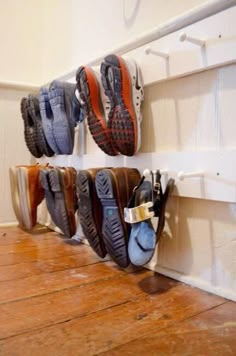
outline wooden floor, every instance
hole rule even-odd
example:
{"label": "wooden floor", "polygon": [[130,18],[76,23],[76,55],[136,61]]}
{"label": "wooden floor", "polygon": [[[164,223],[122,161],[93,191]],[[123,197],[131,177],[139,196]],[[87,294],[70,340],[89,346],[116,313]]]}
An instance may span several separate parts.
{"label": "wooden floor", "polygon": [[55,233],[50,232],[31,235],[17,228],[0,228],[0,355],[93,355],[97,354],[108,355],[226,355],[236,355],[236,304],[226,300],[146,270],[134,273],[129,273],[120,269],[112,262],[99,260],[87,245],[74,246],[68,245]]}

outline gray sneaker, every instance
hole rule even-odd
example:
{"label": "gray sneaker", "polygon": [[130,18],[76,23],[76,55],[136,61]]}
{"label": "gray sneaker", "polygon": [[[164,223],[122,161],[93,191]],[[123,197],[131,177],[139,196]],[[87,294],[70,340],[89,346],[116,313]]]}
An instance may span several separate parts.
{"label": "gray sneaker", "polygon": [[40,89],[39,98],[40,114],[41,114],[43,130],[48,143],[51,148],[55,153],[55,154],[59,154],[61,153],[57,145],[55,138],[53,134],[53,120],[54,120],[52,111],[49,100],[49,92],[47,88],[42,88]]}
{"label": "gray sneaker", "polygon": [[53,114],[53,133],[55,140],[57,146],[62,154],[72,154],[73,150],[74,142],[74,130],[76,125],[80,118],[80,105],[75,95],[75,90],[76,88],[74,84],[64,82],[54,81],[50,84],[49,93],[49,99],[51,107]]}
{"label": "gray sneaker", "polygon": [[48,144],[48,143],[45,136],[42,124],[42,121],[39,108],[39,101],[37,97],[33,95],[30,94],[28,97],[28,112],[36,126],[37,140],[38,147],[39,147],[42,153],[49,157],[53,156],[54,152]]}

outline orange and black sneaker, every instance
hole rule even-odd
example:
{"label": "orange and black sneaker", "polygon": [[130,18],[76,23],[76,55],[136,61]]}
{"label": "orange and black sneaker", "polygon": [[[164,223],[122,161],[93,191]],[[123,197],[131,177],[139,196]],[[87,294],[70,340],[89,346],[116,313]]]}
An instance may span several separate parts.
{"label": "orange and black sneaker", "polygon": [[76,76],[77,88],[79,94],[81,107],[82,105],[83,114],[87,120],[89,128],[93,138],[102,151],[111,156],[115,156],[118,155],[118,151],[114,147],[107,125],[106,111],[103,105],[107,105],[104,102],[104,98],[105,98],[102,86],[100,85],[100,81],[97,75],[91,68],[82,66],[77,70]]}
{"label": "orange and black sneaker", "polygon": [[132,60],[125,60],[121,57],[116,55],[108,55],[101,64],[101,76],[102,82],[105,92],[105,94],[109,99],[110,106],[108,116],[108,129],[109,129],[113,144],[118,151],[123,155],[132,156],[138,151],[141,144],[140,124],[142,119],[141,110],[141,104],[144,98],[143,88],[141,80],[141,75],[137,64]]}

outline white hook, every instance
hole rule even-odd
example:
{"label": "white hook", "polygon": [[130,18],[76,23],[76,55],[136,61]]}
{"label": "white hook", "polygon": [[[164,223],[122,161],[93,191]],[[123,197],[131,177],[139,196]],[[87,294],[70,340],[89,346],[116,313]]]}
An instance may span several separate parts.
{"label": "white hook", "polygon": [[[152,172],[154,175],[157,173],[157,170],[154,170],[152,171],[148,169],[146,169],[143,171],[143,175],[145,178],[151,175]],[[168,170],[166,169],[162,169],[161,171],[160,169],[160,174],[163,175],[168,175]]]}
{"label": "white hook", "polygon": [[149,55],[150,54],[156,55],[161,57],[167,59],[169,58],[169,54],[168,53],[155,50],[151,49],[150,47],[146,47],[145,50],[145,54]]}
{"label": "white hook", "polygon": [[186,178],[201,177],[205,176],[204,175],[204,172],[202,171],[190,172],[186,173],[182,171],[180,171],[177,176],[179,176],[177,177],[181,180],[184,180]]}
{"label": "white hook", "polygon": [[205,40],[192,37],[187,35],[186,33],[182,32],[179,37],[179,39],[181,42],[188,41],[192,43],[193,44],[203,47],[205,46],[206,42]]}
{"label": "white hook", "polygon": [[149,169],[145,169],[143,172],[143,176],[146,178],[151,175],[151,171]]}

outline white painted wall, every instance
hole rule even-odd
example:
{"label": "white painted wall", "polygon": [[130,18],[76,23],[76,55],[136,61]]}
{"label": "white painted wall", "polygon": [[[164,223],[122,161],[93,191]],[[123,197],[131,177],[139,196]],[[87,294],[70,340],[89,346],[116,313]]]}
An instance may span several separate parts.
{"label": "white painted wall", "polygon": [[22,164],[31,164],[32,158],[25,145],[24,140],[23,121],[20,114],[20,98],[28,94],[23,91],[0,89],[0,120],[1,124],[0,129],[0,172],[1,176],[0,181],[0,195],[1,199],[0,204],[0,224],[5,223],[14,222],[16,218],[13,212],[11,201],[9,178],[9,167]]}
{"label": "white painted wall", "polygon": [[87,0],[85,3],[84,0],[44,0],[43,4],[44,8],[44,16],[43,23],[44,35],[43,44],[44,48],[43,67],[43,77],[45,82],[71,69],[79,66],[109,49],[119,45],[123,42],[134,38],[142,32],[149,30],[172,17],[174,17],[191,8],[205,2],[204,0]]}
{"label": "white painted wall", "polygon": [[42,22],[42,12],[43,8],[40,1],[34,0],[0,0],[0,12],[1,16],[0,27],[0,41],[1,45],[0,64],[0,81],[13,81],[31,83],[37,84],[42,81],[42,30],[41,26]]}

